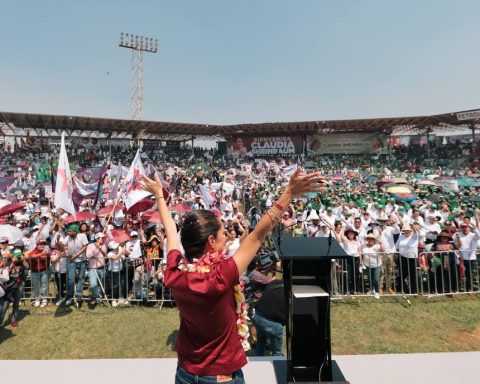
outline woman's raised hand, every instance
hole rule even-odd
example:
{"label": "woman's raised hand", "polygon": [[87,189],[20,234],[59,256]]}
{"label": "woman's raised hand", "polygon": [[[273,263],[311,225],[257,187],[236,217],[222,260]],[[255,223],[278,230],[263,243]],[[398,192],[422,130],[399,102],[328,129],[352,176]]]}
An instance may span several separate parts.
{"label": "woman's raised hand", "polygon": [[325,185],[319,184],[320,179],[320,173],[316,172],[309,174],[304,173],[302,169],[298,167],[291,177],[289,183],[288,187],[291,191],[293,196],[297,196],[309,192],[320,192],[325,189]]}
{"label": "woman's raised hand", "polygon": [[146,191],[149,192],[157,198],[164,198],[163,192],[163,188],[160,180],[157,174],[155,174],[154,179],[151,179],[144,175],[141,175],[142,178],[141,183],[142,188]]}

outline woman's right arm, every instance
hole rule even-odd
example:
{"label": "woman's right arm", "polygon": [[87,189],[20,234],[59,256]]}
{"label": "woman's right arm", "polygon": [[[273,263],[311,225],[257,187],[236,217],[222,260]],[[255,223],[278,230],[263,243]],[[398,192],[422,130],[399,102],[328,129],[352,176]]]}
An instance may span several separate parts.
{"label": "woman's right arm", "polygon": [[164,226],[165,231],[167,240],[167,253],[174,249],[179,250],[180,248],[180,244],[179,239],[177,233],[177,228],[175,223],[171,215],[165,200],[163,193],[163,188],[161,183],[157,175],[155,175],[155,181],[147,177],[142,175],[142,185],[143,189],[151,193],[155,196],[161,220]]}

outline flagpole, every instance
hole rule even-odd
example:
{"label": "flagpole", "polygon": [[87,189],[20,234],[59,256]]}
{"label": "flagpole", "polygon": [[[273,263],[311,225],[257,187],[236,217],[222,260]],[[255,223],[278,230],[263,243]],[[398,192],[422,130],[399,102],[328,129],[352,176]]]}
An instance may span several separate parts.
{"label": "flagpole", "polygon": [[111,306],[109,302],[108,297],[106,294],[105,290],[102,283],[100,279],[96,268],[94,268],[96,276],[98,283],[100,286],[102,290],[103,294],[103,296],[106,302],[108,307],[111,308]]}

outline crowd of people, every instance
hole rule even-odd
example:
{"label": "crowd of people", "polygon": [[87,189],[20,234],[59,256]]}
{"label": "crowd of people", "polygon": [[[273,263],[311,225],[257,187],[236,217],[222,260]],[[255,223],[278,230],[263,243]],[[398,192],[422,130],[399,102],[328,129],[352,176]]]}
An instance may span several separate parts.
{"label": "crowd of people", "polygon": [[[221,252],[227,257],[233,256],[249,233],[258,225],[262,214],[274,207],[295,168],[300,164],[308,172],[318,171],[322,175],[320,192],[299,195],[284,210],[279,229],[282,236],[335,238],[349,255],[347,259],[334,261],[332,295],[367,294],[378,299],[387,294],[434,294],[473,293],[479,290],[477,255],[480,232],[478,167],[465,153],[470,147],[459,145],[431,147],[428,157],[423,151],[403,149],[386,155],[297,156],[285,159],[232,159],[215,151],[198,149],[146,150],[142,158],[147,175],[159,175],[168,194],[168,204],[179,232],[187,212],[208,209],[221,218],[226,236]],[[3,324],[8,305],[12,304],[11,326],[17,327],[20,300],[29,300],[35,308],[50,305],[80,306],[84,302],[93,307],[101,302],[114,307],[127,306],[133,302],[174,302],[175,298],[164,285],[166,238],[164,226],[151,204],[134,213],[122,208],[122,199],[110,197],[120,173],[113,170],[118,163],[128,167],[136,152],[131,148],[113,147],[86,154],[70,147],[70,156],[79,168],[98,167],[103,171],[95,196],[78,201],[78,212],[86,215],[79,219],[56,207],[48,190],[54,178],[39,174],[39,167],[51,172],[56,154],[47,151],[7,154],[0,161],[0,177],[16,179],[0,193],[0,210],[11,203],[20,203],[18,209],[0,217],[0,328]],[[267,236],[259,252],[242,276],[247,299],[254,307],[260,304],[265,290],[275,303],[279,300],[273,287],[282,283],[277,278],[282,266],[272,253],[272,238]],[[264,299],[260,309],[280,319],[282,314]],[[259,353],[264,349],[266,334],[257,333]],[[272,352],[280,354],[277,337]],[[456,160],[460,167],[452,169],[447,166]],[[263,329],[259,316],[257,328]]]}

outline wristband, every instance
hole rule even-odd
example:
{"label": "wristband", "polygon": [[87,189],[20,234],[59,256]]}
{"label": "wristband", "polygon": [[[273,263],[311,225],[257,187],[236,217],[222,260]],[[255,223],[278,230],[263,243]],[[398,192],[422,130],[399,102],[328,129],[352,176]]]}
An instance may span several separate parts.
{"label": "wristband", "polygon": [[286,208],[282,206],[278,203],[275,203],[274,206],[283,212],[286,211]]}

